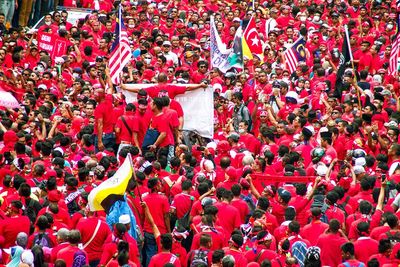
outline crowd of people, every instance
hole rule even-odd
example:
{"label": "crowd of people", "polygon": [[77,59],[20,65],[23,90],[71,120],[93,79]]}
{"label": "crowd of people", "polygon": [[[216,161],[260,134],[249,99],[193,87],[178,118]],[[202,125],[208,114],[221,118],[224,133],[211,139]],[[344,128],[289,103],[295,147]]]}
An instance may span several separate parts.
{"label": "crowd of people", "polygon": [[[20,104],[19,108],[0,106],[0,263],[7,267],[84,266],[197,266],[245,267],[250,266],[330,266],[334,267],[395,266],[400,265],[400,211],[399,76],[390,59],[397,30],[398,4],[390,0],[311,1],[307,0],[246,1],[190,0],[153,1],[69,0],[3,0],[0,5],[0,89],[11,93]],[[210,19],[212,15],[223,43],[232,48],[237,28],[245,28],[251,18],[255,20],[257,34],[263,45],[263,53],[243,57],[243,69],[233,68],[224,74],[210,63]],[[93,189],[112,176],[130,154],[135,171],[123,197],[130,210],[110,223],[108,211],[90,210],[88,196]],[[185,131],[184,110],[175,97],[194,90],[214,90],[214,136],[210,139]],[[119,3],[132,54],[130,62],[123,68],[119,84],[112,84],[109,63],[115,32]],[[305,40],[306,62],[298,62],[295,71],[290,71],[284,54],[301,35]],[[56,57],[41,44],[42,35],[57,36],[56,40],[67,44],[65,54]],[[58,5],[93,9],[92,13],[70,24],[67,10],[53,11]],[[342,74],[340,70],[345,24],[349,30],[349,41],[353,57]],[[128,104],[125,95],[128,90],[137,94],[137,101]],[[37,29],[29,28],[43,16],[44,24]],[[145,88],[130,84],[152,84]]]}

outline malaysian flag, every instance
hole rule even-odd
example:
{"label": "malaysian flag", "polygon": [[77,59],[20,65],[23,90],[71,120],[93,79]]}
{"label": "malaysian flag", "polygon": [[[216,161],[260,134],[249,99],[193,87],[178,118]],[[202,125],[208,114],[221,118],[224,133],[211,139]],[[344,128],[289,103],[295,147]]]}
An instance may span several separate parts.
{"label": "malaysian flag", "polygon": [[111,79],[113,84],[119,84],[120,80],[120,75],[124,66],[131,60],[131,49],[129,44],[128,35],[126,31],[126,28],[123,22],[122,16],[121,5],[119,5],[117,22],[115,30],[115,39],[112,45],[110,54],[111,56],[109,62],[110,73]]}
{"label": "malaysian flag", "polygon": [[285,60],[290,72],[294,72],[296,69],[298,62],[304,61],[303,62],[307,61],[306,60],[306,56],[305,45],[306,44],[305,40],[302,36],[296,40],[290,48],[285,51],[284,56]]}
{"label": "malaysian flag", "polygon": [[[400,33],[399,35],[400,29],[399,30],[400,24],[400,13],[397,18],[397,32],[395,35],[394,40],[392,44],[390,56],[389,65],[389,74],[396,76],[398,71],[399,66],[398,65],[399,58],[400,44]],[[398,0],[397,3],[398,6],[400,6],[400,0]]]}

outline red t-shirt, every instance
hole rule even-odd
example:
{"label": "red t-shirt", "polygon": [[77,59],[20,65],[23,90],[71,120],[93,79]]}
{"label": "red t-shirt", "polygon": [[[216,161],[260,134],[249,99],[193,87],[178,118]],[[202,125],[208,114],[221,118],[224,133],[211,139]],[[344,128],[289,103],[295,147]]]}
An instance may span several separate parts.
{"label": "red t-shirt", "polygon": [[354,242],[355,256],[358,260],[366,264],[368,262],[370,255],[373,255],[378,253],[378,248],[379,244],[377,240],[372,239],[369,237],[360,237]]}
{"label": "red t-shirt", "polygon": [[246,201],[243,200],[239,198],[231,200],[231,204],[232,206],[237,208],[239,210],[240,216],[242,222],[245,222],[246,218],[249,213],[249,207]]}
{"label": "red t-shirt", "polygon": [[96,260],[100,260],[101,256],[103,252],[102,248],[105,241],[110,234],[111,236],[111,231],[107,223],[97,218],[94,217],[90,218],[82,218],[78,223],[76,229],[80,231],[82,239],[82,244],[86,244],[92,237],[94,233],[98,223],[100,220],[100,226],[95,236],[90,243],[86,246],[85,251],[88,255],[90,261]]}
{"label": "red t-shirt", "polygon": [[29,235],[30,223],[30,219],[26,216],[17,216],[13,217],[4,219],[6,220],[1,220],[0,223],[0,236],[2,236],[5,238],[4,242],[2,246],[3,248],[7,248],[11,247],[15,245],[15,241],[17,236],[19,232],[24,232]]}
{"label": "red t-shirt", "polygon": [[149,266],[150,267],[158,267],[163,266],[167,263],[171,263],[176,267],[180,267],[181,265],[179,258],[173,254],[169,252],[162,252],[153,256],[150,261]]}
{"label": "red t-shirt", "polygon": [[[120,116],[116,123],[115,127],[120,129],[119,138],[121,141],[132,142],[133,144],[133,140],[131,135],[129,131],[122,120]],[[139,131],[139,122],[138,117],[134,116],[132,112],[127,112],[124,116],[126,123],[129,126],[132,133],[138,133]]]}
{"label": "red t-shirt", "polygon": [[164,113],[161,113],[156,116],[153,116],[152,119],[151,124],[151,128],[156,129],[160,134],[162,133],[166,133],[166,136],[163,141],[159,144],[158,143],[158,147],[165,147],[173,144],[170,137],[171,133],[168,120],[167,119]]}
{"label": "red t-shirt", "polygon": [[[163,234],[167,233],[167,228],[165,224],[164,218],[164,214],[168,213],[170,209],[170,206],[167,197],[164,195],[156,193],[149,193],[143,197],[143,201],[146,202],[146,203],[149,208],[150,212],[152,215],[155,223],[159,229],[160,233]],[[153,233],[151,225],[145,219],[144,227],[144,231],[149,233]]]}
{"label": "red t-shirt", "polygon": [[348,241],[339,234],[327,233],[329,234],[322,234],[317,241],[317,245],[321,250],[321,262],[323,266],[337,266],[342,262],[341,245],[342,245]]}
{"label": "red t-shirt", "polygon": [[343,263],[337,266],[340,267],[364,267],[365,265],[361,262],[355,259],[351,259],[346,261],[346,263],[348,263],[348,265],[343,264]]}
{"label": "red t-shirt", "polygon": [[237,208],[234,207],[230,204],[229,204],[222,202],[218,202],[214,204],[218,209],[217,219],[218,217],[219,219],[220,225],[225,231],[229,236],[235,229],[239,229],[239,228],[241,224],[240,214]]}
{"label": "red t-shirt", "polygon": [[87,253],[83,250],[82,250],[75,246],[68,245],[68,246],[60,250],[57,254],[57,259],[61,259],[65,261],[67,267],[68,266],[73,266],[74,259],[75,255],[75,253],[80,252],[82,252],[85,256],[85,260],[87,265],[89,262]]}
{"label": "red t-shirt", "polygon": [[113,116],[113,112],[112,95],[106,95],[105,100],[97,105],[95,109],[94,114],[96,120],[95,121],[94,133],[97,134],[97,127],[98,119],[103,119],[103,133],[106,134],[112,133],[114,130],[114,126],[113,121],[114,117]]}
{"label": "red t-shirt", "polygon": [[177,217],[179,219],[183,217],[190,209],[193,203],[192,202],[193,200],[192,199],[193,197],[185,193],[182,193],[175,195],[171,204],[171,208],[175,208]]}
{"label": "red t-shirt", "polygon": [[322,235],[329,226],[329,225],[318,220],[319,221],[313,221],[306,225],[305,225],[301,231],[301,236],[306,239],[310,242],[312,246],[315,246],[320,235]]}
{"label": "red t-shirt", "polygon": [[149,96],[152,98],[158,97],[163,95],[159,95],[160,91],[165,90],[169,93],[168,94],[169,98],[173,99],[176,95],[183,94],[186,92],[186,86],[180,86],[168,84],[161,84],[146,88],[146,90]]}

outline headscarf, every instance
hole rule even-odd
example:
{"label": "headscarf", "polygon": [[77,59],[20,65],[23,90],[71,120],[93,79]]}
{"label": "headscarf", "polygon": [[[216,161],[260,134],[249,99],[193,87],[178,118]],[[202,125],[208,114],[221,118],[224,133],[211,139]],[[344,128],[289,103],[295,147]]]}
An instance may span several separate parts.
{"label": "headscarf", "polygon": [[18,266],[20,262],[22,252],[24,251],[22,247],[18,246],[14,246],[10,248],[9,251],[4,250],[11,256],[11,261],[5,266],[8,267],[18,267]]}

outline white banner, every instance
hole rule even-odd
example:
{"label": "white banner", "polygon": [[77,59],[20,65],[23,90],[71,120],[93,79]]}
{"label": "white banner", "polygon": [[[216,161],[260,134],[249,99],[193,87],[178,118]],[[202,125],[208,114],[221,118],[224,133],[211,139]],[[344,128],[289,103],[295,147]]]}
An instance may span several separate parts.
{"label": "white banner", "polygon": [[[213,138],[213,120],[214,116],[213,97],[213,92],[210,87],[206,89],[197,89],[193,91],[189,91],[184,94],[176,96],[175,100],[180,103],[184,112],[184,121],[183,130],[194,131],[203,137],[209,138]],[[136,102],[136,93],[131,92],[126,90],[121,90],[126,97],[126,103]],[[146,89],[144,88],[150,87],[157,84],[124,84],[128,89],[141,88]],[[188,86],[185,84],[173,84],[175,85]]]}
{"label": "white banner", "polygon": [[223,44],[216,28],[213,15],[212,17],[211,15],[210,26],[211,26],[210,33],[210,44],[211,62],[211,66],[214,67],[218,68],[221,72],[225,73],[232,67],[229,62],[228,59],[229,56],[231,51],[226,49],[226,45]]}

